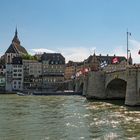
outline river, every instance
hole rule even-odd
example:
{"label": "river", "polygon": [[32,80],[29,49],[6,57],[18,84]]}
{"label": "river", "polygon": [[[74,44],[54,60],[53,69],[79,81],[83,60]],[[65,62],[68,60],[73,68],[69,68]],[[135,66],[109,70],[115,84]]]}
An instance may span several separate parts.
{"label": "river", "polygon": [[99,101],[87,101],[84,97],[78,96],[28,96],[6,95],[0,95],[0,140],[120,140],[130,139],[135,140],[140,140],[140,107],[128,107],[124,106],[122,101],[107,101],[103,102]]}

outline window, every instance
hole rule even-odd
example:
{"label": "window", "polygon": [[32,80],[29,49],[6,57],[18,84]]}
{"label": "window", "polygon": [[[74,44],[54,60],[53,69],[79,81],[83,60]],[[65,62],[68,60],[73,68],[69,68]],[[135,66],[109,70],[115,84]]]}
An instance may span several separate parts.
{"label": "window", "polygon": [[10,63],[10,56],[8,56],[8,63]]}

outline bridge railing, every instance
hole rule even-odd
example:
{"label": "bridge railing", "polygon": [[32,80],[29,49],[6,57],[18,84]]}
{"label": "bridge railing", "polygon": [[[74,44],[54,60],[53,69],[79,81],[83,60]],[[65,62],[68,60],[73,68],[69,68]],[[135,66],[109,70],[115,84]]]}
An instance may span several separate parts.
{"label": "bridge railing", "polygon": [[115,69],[104,71],[107,73],[112,73],[116,72],[125,71],[126,69],[127,68],[122,68],[120,69]]}

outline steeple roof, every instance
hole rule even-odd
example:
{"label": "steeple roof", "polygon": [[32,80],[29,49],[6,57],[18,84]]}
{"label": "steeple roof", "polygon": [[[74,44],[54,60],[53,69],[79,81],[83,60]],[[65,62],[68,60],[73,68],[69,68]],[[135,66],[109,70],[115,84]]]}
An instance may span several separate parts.
{"label": "steeple roof", "polygon": [[17,28],[16,27],[15,34],[15,35],[12,41],[13,44],[13,42],[19,44],[20,46],[20,42],[18,36]]}
{"label": "steeple roof", "polygon": [[20,41],[18,37],[18,35],[17,28],[16,28],[14,37],[11,44],[5,53],[12,53],[23,54],[27,54],[27,52],[25,48],[20,45]]}

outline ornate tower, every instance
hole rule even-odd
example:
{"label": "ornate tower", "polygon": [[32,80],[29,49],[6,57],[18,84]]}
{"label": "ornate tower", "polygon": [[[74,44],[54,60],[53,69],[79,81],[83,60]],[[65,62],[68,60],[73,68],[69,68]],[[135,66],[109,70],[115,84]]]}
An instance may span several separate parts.
{"label": "ornate tower", "polygon": [[99,61],[96,56],[95,53],[94,54],[90,63],[91,72],[92,71],[98,71],[99,69],[99,65],[100,65]]}
{"label": "ornate tower", "polygon": [[131,56],[131,52],[128,60],[129,65],[132,65],[133,63],[132,57]]}

